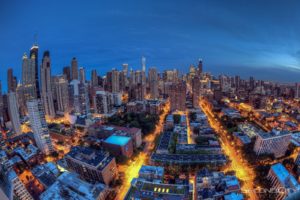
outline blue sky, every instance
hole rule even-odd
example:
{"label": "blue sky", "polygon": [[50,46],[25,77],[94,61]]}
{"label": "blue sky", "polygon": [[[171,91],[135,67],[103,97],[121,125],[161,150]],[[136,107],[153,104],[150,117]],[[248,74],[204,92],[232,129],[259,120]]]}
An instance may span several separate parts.
{"label": "blue sky", "polygon": [[247,1],[237,0],[220,1],[209,0],[205,1],[197,0],[121,0],[115,1],[91,0],[87,1],[81,0],[54,0],[48,1],[42,0],[10,1],[0,0],[0,69],[3,69],[0,78],[6,87],[6,68],[12,67],[19,79],[21,72],[21,59],[24,52],[28,52],[33,42],[33,36],[37,32],[40,49],[40,55],[46,50],[50,50],[52,61],[53,74],[61,73],[63,66],[69,65],[72,57],[78,57],[79,65],[87,68],[88,77],[91,69],[96,68],[99,73],[103,74],[112,68],[120,68],[122,63],[127,63],[134,69],[140,68],[141,64],[140,57],[145,54],[147,61],[147,67],[154,66],[160,69],[178,68],[183,72],[187,71],[190,64],[197,62],[198,58],[204,58],[204,69],[215,74],[238,74],[244,77],[252,76],[268,80],[296,82],[300,80],[300,1],[258,0]]}

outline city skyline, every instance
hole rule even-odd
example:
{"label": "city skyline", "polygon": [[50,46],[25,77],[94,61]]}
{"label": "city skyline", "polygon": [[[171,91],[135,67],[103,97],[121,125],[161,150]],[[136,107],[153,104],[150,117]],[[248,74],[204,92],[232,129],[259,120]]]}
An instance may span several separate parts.
{"label": "city skyline", "polygon": [[[228,4],[222,3],[200,1],[191,1],[190,5],[177,1],[168,2],[140,3],[132,1],[128,4],[118,1],[112,3],[104,1],[82,4],[78,2],[47,2],[47,9],[43,9],[44,2],[30,1],[25,3],[3,3],[0,18],[3,27],[0,36],[2,44],[0,48],[0,63],[1,69],[13,68],[16,75],[20,79],[23,52],[27,52],[34,42],[34,35],[37,34],[41,53],[47,50],[51,51],[53,70],[53,74],[60,74],[63,66],[70,65],[71,57],[77,57],[80,66],[84,66],[88,75],[94,67],[102,76],[112,68],[120,68],[123,63],[128,63],[130,68],[136,69],[141,67],[140,57],[144,55],[147,59],[147,67],[156,66],[160,71],[171,68],[178,68],[182,73],[186,73],[190,64],[196,63],[199,58],[203,58],[205,69],[216,75],[220,74],[239,75],[243,77],[255,76],[260,79],[285,82],[298,82],[299,70],[299,41],[297,37],[299,30],[295,25],[299,19],[296,8],[299,3],[295,0],[288,4],[278,1],[267,2],[243,3],[232,1]],[[3,88],[7,88],[5,76],[3,72],[0,77],[3,83]],[[41,62],[41,56],[39,56],[39,65]]]}

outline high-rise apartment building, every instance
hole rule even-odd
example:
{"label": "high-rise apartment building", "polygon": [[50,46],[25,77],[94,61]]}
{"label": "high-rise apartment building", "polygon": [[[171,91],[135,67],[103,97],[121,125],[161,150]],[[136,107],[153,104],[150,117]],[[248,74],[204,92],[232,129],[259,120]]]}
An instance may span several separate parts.
{"label": "high-rise apartment building", "polygon": [[186,83],[183,81],[176,83],[172,83],[170,87],[170,94],[169,94],[171,106],[171,110],[173,111],[177,110],[181,111],[185,111],[186,105]]}
{"label": "high-rise apartment building", "polygon": [[104,91],[96,91],[94,96],[93,98],[93,102],[95,110],[95,113],[100,114],[106,114],[110,113],[113,107],[112,94],[108,92]]}
{"label": "high-rise apartment building", "polygon": [[75,79],[71,81],[69,87],[69,102],[70,108],[76,112],[77,113],[87,114],[90,113],[90,106],[88,90],[88,86],[86,83],[82,83],[78,80]]}
{"label": "high-rise apartment building", "polygon": [[54,76],[53,79],[53,88],[54,104],[55,110],[56,110],[58,114],[63,115],[69,112],[69,91],[68,86],[69,88],[68,81],[64,75],[60,75],[62,76]]}
{"label": "high-rise apartment building", "polygon": [[15,133],[14,135],[20,135],[22,133],[21,128],[20,117],[18,109],[18,105],[17,101],[16,94],[15,92],[9,92],[8,95],[8,107],[9,115],[12,126],[13,129]]}
{"label": "high-rise apartment building", "polygon": [[85,83],[86,82],[86,78],[85,69],[84,67],[80,67],[79,72],[79,78],[80,82]]}
{"label": "high-rise apartment building", "polygon": [[158,77],[156,68],[150,68],[148,72],[149,85],[150,91],[150,95],[151,99],[157,99],[159,97],[158,90]]}
{"label": "high-rise apartment building", "polygon": [[44,107],[40,99],[33,99],[28,101],[27,100],[27,105],[30,122],[30,124],[34,134],[34,138],[38,147],[42,152],[46,154],[49,154],[54,151],[49,133],[48,126],[45,117]]}
{"label": "high-rise apartment building", "polygon": [[69,83],[71,80],[71,70],[70,66],[65,66],[63,69],[63,74],[66,78]]}
{"label": "high-rise apartment building", "polygon": [[254,147],[254,151],[255,151],[257,155],[266,154],[272,154],[277,158],[284,156],[290,142],[291,136],[291,132],[285,131],[273,130],[270,132],[266,132],[268,133],[262,132],[258,132]]}
{"label": "high-rise apartment building", "polygon": [[94,68],[94,70],[92,70],[91,75],[91,83],[92,87],[97,87],[99,85],[97,72]]}

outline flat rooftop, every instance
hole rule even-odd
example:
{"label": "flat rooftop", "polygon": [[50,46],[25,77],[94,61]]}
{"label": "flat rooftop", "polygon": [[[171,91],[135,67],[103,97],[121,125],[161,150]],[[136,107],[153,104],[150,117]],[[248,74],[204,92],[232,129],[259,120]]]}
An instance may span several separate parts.
{"label": "flat rooftop", "polygon": [[90,165],[101,169],[105,167],[113,158],[110,155],[109,157],[109,153],[105,151],[92,149],[92,148],[76,146],[77,147],[73,147],[69,153],[68,152],[67,156],[80,161],[86,163]]}
{"label": "flat rooftop", "polygon": [[151,173],[156,174],[162,176],[163,176],[164,172],[164,168],[163,167],[153,166],[143,165],[140,170],[139,173],[145,173],[149,174]]}
{"label": "flat rooftop", "polygon": [[122,136],[114,135],[112,135],[106,139],[105,142],[108,143],[116,145],[123,146],[127,144],[129,142],[131,138],[130,137]]}

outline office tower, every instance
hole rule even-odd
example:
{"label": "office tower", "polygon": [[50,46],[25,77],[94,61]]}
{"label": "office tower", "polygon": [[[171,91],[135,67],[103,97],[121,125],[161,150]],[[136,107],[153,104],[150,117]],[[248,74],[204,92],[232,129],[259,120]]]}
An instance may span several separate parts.
{"label": "office tower", "polygon": [[150,95],[151,99],[157,99],[159,97],[158,90],[158,79],[157,72],[156,68],[150,68],[148,72],[149,85],[150,91]]}
{"label": "office tower", "polygon": [[55,110],[56,110],[58,114],[65,114],[69,112],[69,93],[68,89],[69,85],[68,86],[68,81],[64,75],[60,76],[57,76],[53,77],[53,81],[54,89],[53,88],[54,94]]}
{"label": "office tower", "polygon": [[181,111],[185,111],[186,107],[185,108],[186,98],[186,83],[183,81],[181,81],[177,83],[172,83],[170,86],[170,94],[169,94],[171,105],[171,110],[173,111],[177,110]]}
{"label": "office tower", "polygon": [[284,156],[290,142],[291,136],[291,132],[286,131],[272,130],[273,131],[267,133],[263,132],[258,132],[256,140],[254,146],[254,151],[257,155],[268,154],[272,154],[277,158]]}
{"label": "office tower", "polygon": [[146,70],[146,59],[143,55],[141,60],[142,64],[142,71],[145,72]]}
{"label": "office tower", "polygon": [[77,173],[86,180],[94,182],[101,182],[108,185],[117,177],[118,173],[115,158],[109,155],[109,153],[101,150],[96,150],[86,147],[75,146],[71,150],[65,157],[68,167],[69,168]]}
{"label": "office tower", "polygon": [[39,66],[38,63],[38,48],[39,48],[37,44],[34,44],[30,50],[30,59],[31,57],[34,61],[34,75],[36,95],[37,98],[40,98],[40,92],[39,83],[38,66]]}
{"label": "office tower", "polygon": [[35,71],[36,69],[35,64],[36,62],[34,53],[30,59],[29,59],[26,54],[24,54],[22,60],[22,84],[24,96],[24,100],[25,102],[31,99],[33,99],[37,98],[37,92],[35,76],[36,72]]}
{"label": "office tower", "polygon": [[199,108],[199,104],[200,90],[200,78],[197,76],[195,76],[192,80],[192,96],[193,94],[192,99],[193,107],[197,108],[198,106]]}
{"label": "office tower", "polygon": [[84,67],[80,67],[79,72],[79,78],[80,82],[85,83],[86,81],[85,68]]}
{"label": "office tower", "polygon": [[94,68],[94,70],[92,70],[91,75],[91,85],[94,87],[99,86],[98,77],[97,72]]}
{"label": "office tower", "polygon": [[129,64],[125,63],[121,66],[123,67],[123,72],[126,77],[128,76],[128,65]]}
{"label": "office tower", "polygon": [[45,113],[47,117],[54,118],[55,116],[55,111],[53,102],[53,98],[51,82],[51,66],[50,55],[49,51],[45,51],[43,56],[41,68],[41,97],[43,102]]}
{"label": "office tower", "polygon": [[294,98],[300,98],[300,84],[298,83],[296,83],[295,86],[295,94]]}
{"label": "office tower", "polygon": [[15,83],[13,73],[13,69],[11,68],[10,67],[7,71],[7,80],[8,92],[15,92]]}
{"label": "office tower", "polygon": [[17,101],[16,94],[15,92],[9,92],[8,95],[8,108],[10,120],[12,124],[12,127],[15,133],[15,135],[20,135],[22,133],[21,129],[20,116],[19,114]]}
{"label": "office tower", "polygon": [[198,66],[198,76],[200,77],[203,72],[203,63],[202,59],[199,59]]}
{"label": "office tower", "polygon": [[71,62],[71,79],[74,80],[78,80],[78,63],[76,58],[74,56]]}
{"label": "office tower", "polygon": [[113,106],[112,94],[108,92],[99,90],[97,91],[96,91],[94,96],[93,98],[93,102],[95,110],[95,113],[100,114],[106,114],[111,113]]}
{"label": "office tower", "polygon": [[40,99],[34,99],[27,101],[27,105],[30,122],[31,127],[33,131],[35,141],[36,141],[37,146],[43,153],[48,155],[49,154],[54,151],[52,144],[48,128],[45,117],[44,107]]}
{"label": "office tower", "polygon": [[80,81],[75,79],[71,81],[69,87],[69,95],[70,99],[69,104],[71,109],[75,111],[78,115],[80,113],[82,114],[86,114],[90,113],[90,107],[88,91],[88,85],[85,83],[80,83]]}
{"label": "office tower", "polygon": [[63,74],[66,78],[69,83],[71,80],[71,68],[68,66],[67,66],[63,68]]}

